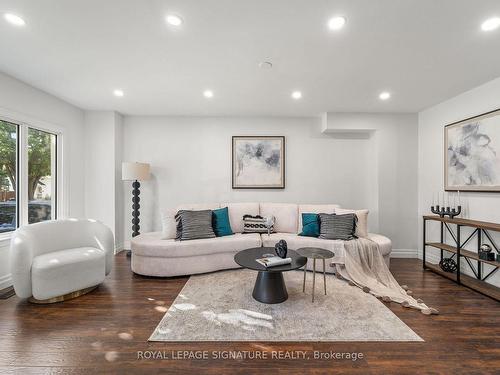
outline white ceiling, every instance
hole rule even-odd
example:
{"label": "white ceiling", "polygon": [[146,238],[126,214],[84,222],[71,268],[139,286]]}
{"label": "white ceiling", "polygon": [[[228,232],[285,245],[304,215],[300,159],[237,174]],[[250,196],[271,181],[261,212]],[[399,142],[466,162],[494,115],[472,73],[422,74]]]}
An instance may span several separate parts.
{"label": "white ceiling", "polygon": [[[494,15],[500,15],[500,0],[351,0],[335,1],[303,0],[64,0],[0,0],[0,13],[9,12],[21,15],[27,22],[24,28],[14,27],[0,18],[0,70],[78,106],[87,109],[117,110],[125,114],[150,115],[265,115],[308,116],[327,111],[415,112],[500,76],[500,29],[486,34],[480,30],[480,22]],[[338,13],[348,18],[347,26],[339,32],[331,32],[326,26],[328,19]],[[169,11],[181,15],[185,22],[178,31],[167,26],[163,19]],[[389,101],[381,102],[377,96],[382,89],[394,94]],[[275,64],[271,70],[260,70],[257,64],[265,59]],[[302,90],[303,98],[297,101],[290,98],[291,91]],[[216,95],[210,101],[201,94],[206,89],[212,89]],[[125,97],[117,98],[111,94],[114,88],[124,89]]]}

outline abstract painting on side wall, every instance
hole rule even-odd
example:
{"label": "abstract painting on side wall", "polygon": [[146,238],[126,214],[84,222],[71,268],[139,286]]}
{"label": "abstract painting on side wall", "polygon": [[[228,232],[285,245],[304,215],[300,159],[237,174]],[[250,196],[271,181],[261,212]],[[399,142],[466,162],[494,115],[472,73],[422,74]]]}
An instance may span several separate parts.
{"label": "abstract painting on side wall", "polygon": [[283,189],[285,186],[285,136],[232,136],[232,189]]}
{"label": "abstract painting on side wall", "polygon": [[474,191],[495,192],[500,191],[500,110],[498,110],[445,126],[445,163],[444,168],[445,190],[452,191],[462,190],[467,191]]}

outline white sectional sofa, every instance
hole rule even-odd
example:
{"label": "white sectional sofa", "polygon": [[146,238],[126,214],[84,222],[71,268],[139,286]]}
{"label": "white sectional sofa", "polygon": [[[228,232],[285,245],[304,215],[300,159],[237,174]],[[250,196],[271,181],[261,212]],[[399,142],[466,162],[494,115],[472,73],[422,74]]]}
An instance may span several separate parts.
{"label": "white sectional sofa", "polygon": [[[333,250],[335,241],[316,238],[299,236],[302,229],[301,213],[322,213],[347,212],[335,204],[319,205],[310,205],[274,203],[223,203],[219,204],[198,204],[184,205],[170,211],[166,219],[166,225],[175,228],[174,214],[180,209],[195,210],[214,209],[228,207],[230,223],[234,235],[214,238],[185,241],[176,241],[172,231],[168,234],[160,232],[154,232],[142,234],[132,239],[131,243],[132,257],[131,265],[133,272],[141,275],[167,277],[203,273],[240,267],[234,262],[234,255],[244,249],[263,246],[272,247],[281,239],[287,240],[289,250],[312,246]],[[273,215],[276,219],[274,228],[275,232],[270,235],[253,233],[243,234],[243,219],[244,214],[267,216]],[[388,265],[392,244],[388,238],[378,234],[366,233],[366,222],[367,210],[363,218],[357,223],[363,235],[377,243]],[[334,268],[328,265],[327,272],[334,272]]]}

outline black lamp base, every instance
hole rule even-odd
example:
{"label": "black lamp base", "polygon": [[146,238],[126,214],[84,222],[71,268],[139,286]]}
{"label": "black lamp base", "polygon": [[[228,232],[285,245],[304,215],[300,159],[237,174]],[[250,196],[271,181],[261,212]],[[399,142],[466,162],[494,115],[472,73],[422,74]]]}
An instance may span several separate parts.
{"label": "black lamp base", "polygon": [[[132,187],[133,187],[132,194],[132,237],[137,237],[140,233],[140,218],[139,220],[140,212],[139,213],[140,205],[140,184],[137,180],[133,182]],[[131,250],[127,250],[126,256],[131,258]]]}
{"label": "black lamp base", "polygon": [[132,237],[134,237],[140,234],[140,224],[139,226],[140,221],[139,217],[140,213],[139,214],[140,204],[140,184],[137,180],[133,182],[132,187],[133,185],[132,196],[133,194],[132,200],[133,204],[132,205]]}

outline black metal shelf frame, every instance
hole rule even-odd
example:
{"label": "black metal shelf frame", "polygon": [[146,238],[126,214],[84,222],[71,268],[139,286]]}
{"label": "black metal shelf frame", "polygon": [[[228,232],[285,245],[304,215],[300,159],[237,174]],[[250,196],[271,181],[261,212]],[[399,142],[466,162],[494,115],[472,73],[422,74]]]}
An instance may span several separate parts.
{"label": "black metal shelf frame", "polygon": [[[481,228],[475,228],[465,241],[461,242],[461,227],[465,225],[456,224],[456,234],[447,222],[440,221],[440,242],[445,245],[445,231],[451,235],[457,252],[450,257],[453,258],[457,255],[457,262],[456,280],[459,285],[460,283],[461,263],[459,259],[464,258],[476,278],[481,281],[485,281],[499,270],[500,265],[494,265],[490,263],[486,263],[494,267],[486,276],[483,276],[483,262],[479,259],[477,260],[477,270],[473,265],[471,260],[468,256],[461,253],[462,250],[466,250],[464,247],[477,235],[477,245],[478,253],[483,241],[483,235],[485,236],[497,253],[500,253],[500,248],[493,239],[487,229]],[[423,268],[426,269],[426,246],[429,246],[426,241],[426,223],[429,219],[423,218]],[[440,249],[440,260],[443,260],[445,250]]]}

